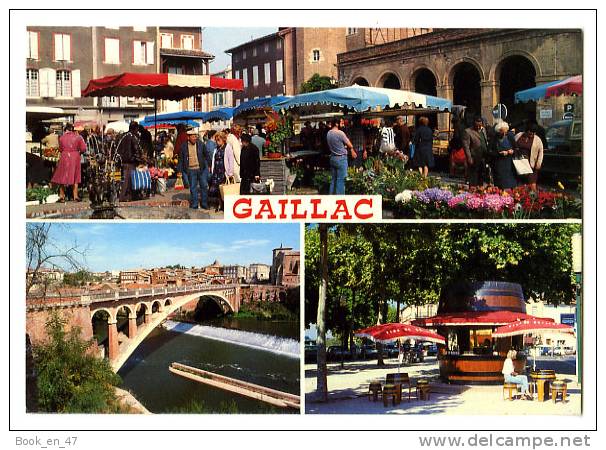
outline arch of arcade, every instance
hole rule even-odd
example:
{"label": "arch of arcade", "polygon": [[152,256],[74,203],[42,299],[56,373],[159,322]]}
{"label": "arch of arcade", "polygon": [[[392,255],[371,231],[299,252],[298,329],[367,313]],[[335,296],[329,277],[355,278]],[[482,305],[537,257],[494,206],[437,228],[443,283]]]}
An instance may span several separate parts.
{"label": "arch of arcade", "polygon": [[[508,120],[515,123],[534,115],[541,125],[546,126],[562,118],[565,102],[575,104],[575,114],[582,115],[582,103],[580,99],[555,98],[528,105],[513,105],[513,92],[582,73],[583,39],[581,29],[442,29],[428,33],[381,45],[368,47],[339,54],[337,60],[339,84],[344,86],[365,81],[372,87],[397,87],[399,82],[401,89],[430,94],[435,90],[435,95],[452,100],[454,104],[463,104],[467,106],[470,114],[480,114],[491,122],[493,106],[503,102],[509,110]],[[438,113],[440,130],[448,128],[447,115]],[[541,117],[540,110],[551,110],[551,118]]]}

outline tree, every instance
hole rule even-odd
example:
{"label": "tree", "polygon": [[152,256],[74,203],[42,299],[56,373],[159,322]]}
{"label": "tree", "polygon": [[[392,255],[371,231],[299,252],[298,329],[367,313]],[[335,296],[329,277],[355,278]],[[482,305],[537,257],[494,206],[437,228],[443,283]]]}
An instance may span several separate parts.
{"label": "tree", "polygon": [[300,93],[305,93],[321,91],[335,88],[336,86],[331,78],[327,76],[322,76],[315,72],[309,79],[301,84],[300,89]]}
{"label": "tree", "polygon": [[328,397],[326,354],[326,316],[325,311],[328,283],[328,230],[326,224],[319,224],[320,244],[321,279],[319,287],[317,317],[317,389],[319,399],[326,401]]}
{"label": "tree", "polygon": [[107,360],[96,357],[91,351],[92,341],[83,341],[80,336],[80,329],[76,327],[71,328],[67,333],[65,329],[67,321],[61,318],[58,313],[53,313],[46,325],[47,334],[49,338],[47,342],[33,346],[34,363],[37,374],[38,402],[39,412],[97,413],[120,412],[120,407],[115,396],[114,387],[120,383],[120,377],[113,372]]}
{"label": "tree", "polygon": [[40,287],[41,296],[45,297],[51,281],[43,274],[43,269],[70,269],[74,271],[78,271],[82,269],[83,265],[82,261],[86,253],[86,249],[81,249],[75,244],[68,247],[58,244],[51,236],[52,223],[28,223],[26,226],[26,259],[28,274],[26,281],[26,295],[28,295],[34,286]]}
{"label": "tree", "polygon": [[[575,282],[572,266],[572,235],[580,230],[580,225],[562,224],[414,224],[349,225],[341,224],[332,226],[326,230],[329,281],[326,288],[325,327],[340,335],[344,343],[354,330],[393,319],[399,320],[400,303],[411,306],[435,303],[439,300],[442,288],[459,281],[507,281],[521,284],[526,298],[541,299],[551,304],[568,303],[574,298]],[[306,228],[306,261],[305,304],[307,325],[317,313],[319,287],[323,278],[319,227],[313,225]],[[388,306],[396,303],[396,313],[388,317]]]}

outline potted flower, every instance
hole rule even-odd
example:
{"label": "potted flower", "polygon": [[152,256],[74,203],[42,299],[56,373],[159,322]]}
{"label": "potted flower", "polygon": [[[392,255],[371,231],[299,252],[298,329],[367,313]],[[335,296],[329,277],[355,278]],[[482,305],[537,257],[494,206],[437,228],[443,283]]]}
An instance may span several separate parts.
{"label": "potted flower", "polygon": [[275,112],[265,112],[266,117],[267,119],[264,125],[267,133],[265,146],[266,152],[266,157],[274,159],[278,159],[283,157],[285,150],[285,141],[292,136],[292,119],[281,116]]}

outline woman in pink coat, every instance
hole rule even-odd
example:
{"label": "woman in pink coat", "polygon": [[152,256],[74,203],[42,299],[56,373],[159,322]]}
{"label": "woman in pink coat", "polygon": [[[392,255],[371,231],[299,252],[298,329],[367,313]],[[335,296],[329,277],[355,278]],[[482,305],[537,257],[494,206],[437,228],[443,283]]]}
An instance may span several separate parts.
{"label": "woman in pink coat", "polygon": [[66,124],[64,133],[59,140],[59,144],[61,153],[60,158],[52,178],[51,182],[60,186],[59,189],[60,202],[65,202],[65,186],[69,185],[73,185],[73,195],[74,201],[81,201],[78,195],[78,185],[81,181],[81,159],[80,154],[85,152],[87,148],[83,138],[75,132],[72,124]]}

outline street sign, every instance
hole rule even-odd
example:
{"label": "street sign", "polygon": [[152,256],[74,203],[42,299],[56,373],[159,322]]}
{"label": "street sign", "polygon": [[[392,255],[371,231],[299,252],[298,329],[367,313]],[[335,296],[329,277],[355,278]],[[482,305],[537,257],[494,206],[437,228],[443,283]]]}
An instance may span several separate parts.
{"label": "street sign", "polygon": [[550,119],[553,117],[553,113],[552,109],[541,109],[540,112],[540,118],[543,119]]}
{"label": "street sign", "polygon": [[497,119],[504,120],[507,116],[507,109],[505,105],[500,103],[493,107],[492,113],[494,118]]}
{"label": "street sign", "polygon": [[567,112],[563,114],[562,119],[565,120],[573,120],[574,118],[574,114],[571,112]]}
{"label": "street sign", "polygon": [[565,104],[564,107],[564,112],[567,113],[574,113],[574,104]]}
{"label": "street sign", "polygon": [[575,313],[564,313],[560,314],[560,323],[574,327],[575,325]]}

